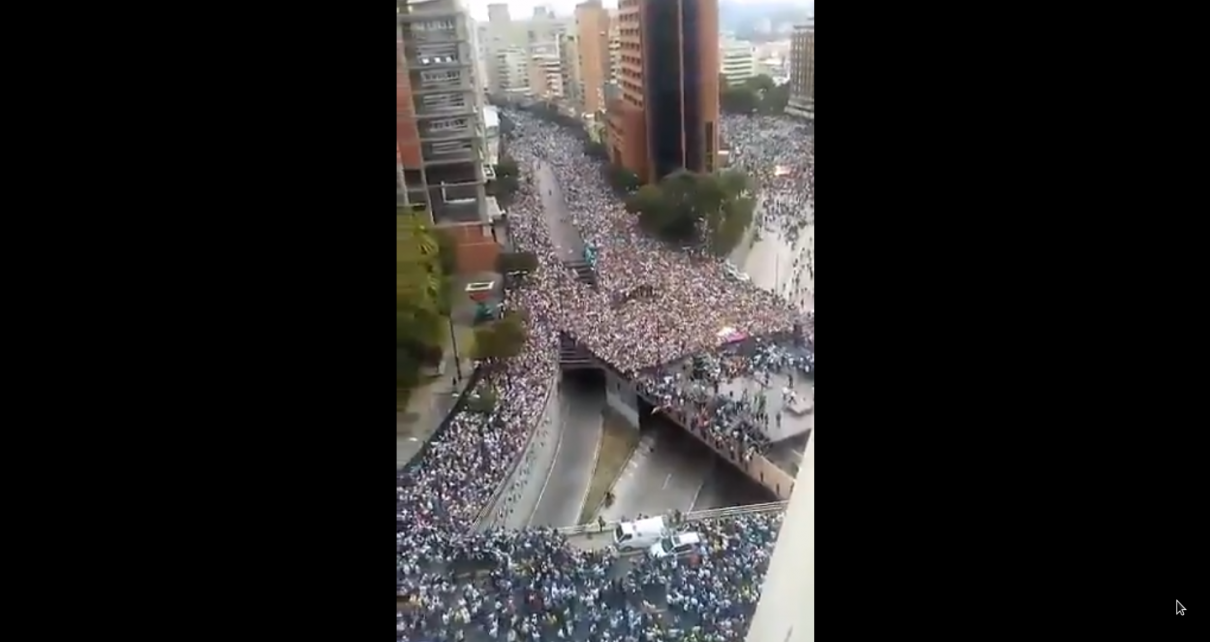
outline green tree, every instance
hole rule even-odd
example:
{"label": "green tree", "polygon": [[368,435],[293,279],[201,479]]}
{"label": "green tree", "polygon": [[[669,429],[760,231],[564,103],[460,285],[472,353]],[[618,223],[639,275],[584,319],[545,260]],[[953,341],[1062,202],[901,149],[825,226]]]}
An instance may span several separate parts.
{"label": "green tree", "polygon": [[708,232],[707,239],[710,251],[716,256],[723,257],[730,253],[742,240],[746,231],[752,223],[756,203],[753,184],[749,178],[741,172],[733,170],[726,170],[715,175],[715,180],[721,196],[716,217],[721,221]]}
{"label": "green tree", "polygon": [[720,108],[727,113],[748,114],[752,113],[758,109],[760,102],[760,97],[750,89],[742,87],[727,88],[721,92],[720,99]]}
{"label": "green tree", "polygon": [[789,100],[789,84],[787,83],[774,87],[766,93],[762,99],[759,109],[760,112],[766,114],[780,114],[784,112]]}
{"label": "green tree", "polygon": [[623,195],[631,194],[637,191],[641,185],[641,181],[637,174],[617,164],[609,163],[605,168],[607,182],[611,185],[618,194]]}
{"label": "green tree", "polygon": [[743,84],[744,87],[759,95],[763,95],[774,88],[776,84],[770,76],[765,74],[762,74],[746,79]]}
{"label": "green tree", "polygon": [[584,151],[588,156],[602,160],[608,160],[608,153],[606,147],[603,143],[588,139],[584,145]]}
{"label": "green tree", "polygon": [[510,311],[493,323],[475,329],[474,355],[476,359],[486,361],[494,366],[517,355],[523,349],[527,334],[524,317],[515,311]]}
{"label": "green tree", "polygon": [[638,216],[640,226],[650,234],[659,237],[666,237],[665,230],[669,225],[675,213],[670,203],[658,185],[651,184],[641,187],[638,191],[626,198],[625,207],[627,211]]}
{"label": "green tree", "polygon": [[711,253],[717,256],[725,256],[741,241],[752,220],[755,204],[751,181],[740,171],[728,171],[710,174],[689,172],[682,170],[666,176],[659,184],[645,186],[625,201],[627,210],[638,215],[640,226],[650,234],[670,242],[682,242],[696,238],[702,239]]}
{"label": "green tree", "polygon": [[444,275],[442,271],[439,240],[431,226],[423,216],[399,207],[397,213],[396,378],[397,389],[406,390],[417,384],[420,368],[440,361],[442,350],[442,328],[444,324],[442,294]]}

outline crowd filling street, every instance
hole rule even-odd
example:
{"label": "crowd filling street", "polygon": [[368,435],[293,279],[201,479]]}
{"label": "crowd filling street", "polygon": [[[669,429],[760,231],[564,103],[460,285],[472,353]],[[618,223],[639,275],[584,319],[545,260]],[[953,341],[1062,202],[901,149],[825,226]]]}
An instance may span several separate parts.
{"label": "crowd filling street", "polygon": [[806,292],[813,296],[814,268],[814,176],[813,135],[808,135],[806,126],[783,118],[768,116],[723,115],[722,119],[723,131],[731,148],[731,164],[749,174],[760,186],[760,204],[757,222],[763,233],[780,236],[791,246],[801,245],[804,249],[794,259],[785,285],[779,284],[779,294],[798,302]]}
{"label": "crowd filling street", "polygon": [[[697,254],[670,249],[645,237],[606,185],[599,164],[584,154],[582,141],[557,126],[511,111],[516,128],[507,145],[523,174],[531,174],[539,161],[552,167],[568,203],[567,214],[596,253],[597,289],[580,283],[560,259],[544,218],[536,181],[524,179],[508,210],[509,237],[516,250],[532,251],[539,267],[503,293],[502,308],[527,311],[528,339],[520,355],[481,379],[476,391],[493,390],[498,401],[491,413],[460,411],[397,476],[397,638],[400,642],[558,640],[723,642],[742,639],[751,620],[782,516],[770,512],[685,525],[702,536],[702,544],[687,556],[657,557],[642,553],[623,561],[614,550],[583,551],[551,528],[479,531],[473,527],[521,454],[529,434],[540,420],[557,373],[558,331],[567,331],[596,355],[626,373],[639,374],[660,394],[654,368],[688,355],[715,354],[693,361],[704,391],[714,388],[713,408],[727,420],[710,429],[737,440],[749,454],[762,447],[755,421],[769,421],[759,396],[718,401],[717,383],[725,374],[792,367],[807,370],[806,360],[767,343],[742,342],[717,353],[724,327],[745,336],[794,336],[798,327],[812,346],[814,321],[774,295],[728,275],[720,263]],[[801,166],[802,160],[772,159],[788,166]]]}

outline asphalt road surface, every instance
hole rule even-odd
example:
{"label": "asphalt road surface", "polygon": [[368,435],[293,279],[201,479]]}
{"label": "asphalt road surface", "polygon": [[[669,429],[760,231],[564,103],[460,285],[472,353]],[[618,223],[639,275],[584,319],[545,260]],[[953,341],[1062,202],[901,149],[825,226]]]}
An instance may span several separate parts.
{"label": "asphalt road surface", "polygon": [[715,457],[715,465],[707,475],[706,481],[691,510],[701,510],[763,503],[777,500],[774,494],[748,477],[720,458]]}
{"label": "asphalt road surface", "polygon": [[658,515],[677,510],[688,512],[696,507],[700,509],[773,501],[770,493],[744,477],[681,428],[666,420],[653,419],[650,427],[646,428],[634,455],[614,487],[614,503],[600,513],[604,520],[631,519],[639,514]]}
{"label": "asphalt road surface", "polygon": [[546,222],[551,238],[557,249],[559,258],[565,261],[583,258],[584,243],[582,238],[572,222],[566,208],[566,201],[550,166],[542,162],[535,173],[536,186],[539,190]]}
{"label": "asphalt road surface", "polygon": [[793,288],[794,261],[799,258],[807,260],[809,250],[813,256],[814,240],[814,225],[810,224],[799,235],[796,242],[791,243],[777,231],[769,229],[760,230],[761,239],[754,244],[751,249],[739,248],[742,258],[737,258],[737,265],[751,277],[754,285],[779,294],[804,311],[814,309],[814,283],[810,273],[804,267],[800,271],[800,292]]}
{"label": "asphalt road surface", "polygon": [[602,412],[604,404],[604,389],[599,385],[591,385],[569,378],[564,378],[561,397],[563,421],[554,462],[544,483],[539,500],[530,518],[530,525],[562,527],[577,524],[585,497],[593,474],[594,464],[602,430]]}

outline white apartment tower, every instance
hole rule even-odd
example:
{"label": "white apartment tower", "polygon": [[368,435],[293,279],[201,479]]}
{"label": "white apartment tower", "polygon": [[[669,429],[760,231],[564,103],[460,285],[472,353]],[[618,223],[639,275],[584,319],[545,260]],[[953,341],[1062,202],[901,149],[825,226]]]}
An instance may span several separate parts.
{"label": "white apartment tower", "polygon": [[720,67],[719,71],[725,78],[729,86],[740,84],[756,75],[756,65],[755,48],[750,42],[730,40],[719,44],[720,53],[719,57]]}

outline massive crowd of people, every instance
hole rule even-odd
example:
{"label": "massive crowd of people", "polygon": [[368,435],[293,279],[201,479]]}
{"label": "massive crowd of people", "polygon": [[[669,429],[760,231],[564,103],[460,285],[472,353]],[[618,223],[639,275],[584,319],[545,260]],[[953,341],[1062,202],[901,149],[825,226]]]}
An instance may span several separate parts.
{"label": "massive crowd of people", "polygon": [[772,294],[728,277],[715,260],[669,250],[643,236],[606,186],[600,172],[572,134],[523,114],[509,113],[517,127],[508,148],[525,173],[542,161],[552,166],[567,197],[569,215],[596,252],[597,289],[583,284],[564,266],[548,233],[536,184],[524,180],[509,209],[509,239],[516,249],[535,252],[539,265],[521,284],[504,292],[504,307],[526,310],[528,337],[521,354],[479,380],[479,391],[491,388],[499,401],[491,413],[461,411],[397,477],[397,591],[402,602],[396,619],[399,642],[558,640],[725,642],[744,638],[782,517],[776,512],[694,523],[689,527],[703,535],[704,546],[689,558],[638,556],[622,559],[613,550],[588,551],[575,547],[553,529],[479,530],[473,527],[523,449],[527,436],[539,420],[557,369],[557,332],[567,330],[598,356],[625,372],[634,372],[717,347],[720,328],[737,328],[749,335],[789,331],[798,324],[814,325]]}
{"label": "massive crowd of people", "polygon": [[[510,152],[521,167],[533,168],[540,162],[551,166],[565,197],[568,215],[586,243],[595,248],[599,289],[581,288],[562,301],[560,325],[586,348],[621,371],[631,373],[719,346],[719,332],[729,327],[750,335],[790,331],[802,314],[770,292],[728,276],[723,264],[700,254],[672,249],[643,232],[607,184],[599,162],[583,154],[583,141],[570,132],[520,112],[511,114],[517,135],[536,144],[514,145]],[[623,306],[612,303],[641,287],[651,295]]]}
{"label": "massive crowd of people", "polygon": [[731,150],[731,164],[750,174],[760,187],[760,204],[757,222],[763,232],[781,237],[789,245],[798,249],[786,280],[778,285],[778,294],[798,304],[814,300],[814,181],[813,136],[803,124],[783,118],[767,116],[724,115],[722,119],[723,131]]}
{"label": "massive crowd of people", "polygon": [[[786,411],[785,403],[797,395],[791,390],[782,392],[783,406],[776,408],[770,405],[768,391],[774,384],[772,375],[787,375],[791,386],[796,376],[814,376],[814,354],[808,345],[756,339],[726,346],[715,353],[705,353],[684,361],[646,372],[637,379],[639,387],[662,404],[660,408],[679,413],[687,427],[707,433],[716,440],[734,445],[745,462],[755,454],[764,454],[771,444],[770,429],[774,424],[780,425],[782,413]],[[735,388],[723,387],[740,377],[761,383],[762,388],[755,392],[744,386],[737,395]]]}

